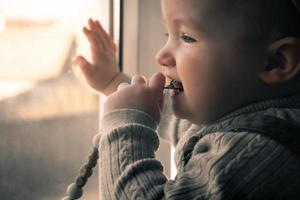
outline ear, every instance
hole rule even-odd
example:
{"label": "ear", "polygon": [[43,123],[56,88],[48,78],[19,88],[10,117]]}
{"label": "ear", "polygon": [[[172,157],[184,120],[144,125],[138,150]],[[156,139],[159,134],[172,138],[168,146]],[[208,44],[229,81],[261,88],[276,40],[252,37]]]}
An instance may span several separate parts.
{"label": "ear", "polygon": [[293,37],[287,37],[276,41],[271,45],[267,65],[262,72],[259,73],[259,78],[264,82],[268,84],[275,84],[284,82],[288,81],[292,79],[299,73],[300,69],[300,39]]}

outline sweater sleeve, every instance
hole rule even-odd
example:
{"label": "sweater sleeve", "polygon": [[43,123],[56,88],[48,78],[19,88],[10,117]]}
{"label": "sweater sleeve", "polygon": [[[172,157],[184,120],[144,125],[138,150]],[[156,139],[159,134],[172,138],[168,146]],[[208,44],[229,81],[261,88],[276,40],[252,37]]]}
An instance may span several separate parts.
{"label": "sweater sleeve", "polygon": [[141,111],[124,109],[107,113],[102,119],[102,136],[100,142],[100,169],[99,175],[101,199],[196,199],[207,199],[211,200],[226,199],[271,199],[291,192],[286,190],[295,188],[299,183],[294,179],[300,175],[294,157],[280,145],[262,136],[249,133],[212,133],[198,140],[192,148],[190,159],[185,166],[180,167],[183,163],[184,152],[179,152],[178,159],[179,170],[175,180],[168,180],[163,172],[163,167],[159,161],[155,159],[155,152],[158,148],[159,142],[156,131],[157,125],[150,115]]}
{"label": "sweater sleeve", "polygon": [[167,179],[163,172],[163,167],[159,161],[155,159],[155,152],[159,145],[159,139],[156,132],[157,124],[155,120],[151,116],[144,112],[132,109],[120,109],[105,114],[101,122],[101,134],[99,154],[100,191],[101,199],[145,199],[145,197],[152,199],[161,199],[163,194],[163,189]]}

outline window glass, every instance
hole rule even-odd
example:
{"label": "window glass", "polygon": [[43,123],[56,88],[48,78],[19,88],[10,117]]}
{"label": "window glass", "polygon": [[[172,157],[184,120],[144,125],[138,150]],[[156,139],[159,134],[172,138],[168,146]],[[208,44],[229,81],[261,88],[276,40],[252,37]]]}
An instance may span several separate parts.
{"label": "window glass", "polygon": [[[81,32],[82,26],[86,24],[88,17],[101,18],[108,13],[107,7],[102,5],[104,1],[99,0],[0,0],[0,139],[0,199],[60,199],[64,196],[66,187],[74,180],[80,166],[84,163],[91,147],[93,135],[98,132],[98,96],[89,90],[76,78],[72,69],[72,60],[77,50],[84,54],[88,52],[88,43]],[[97,175],[94,175],[89,182],[91,186],[87,188],[87,192],[83,198],[96,199],[97,183]]]}

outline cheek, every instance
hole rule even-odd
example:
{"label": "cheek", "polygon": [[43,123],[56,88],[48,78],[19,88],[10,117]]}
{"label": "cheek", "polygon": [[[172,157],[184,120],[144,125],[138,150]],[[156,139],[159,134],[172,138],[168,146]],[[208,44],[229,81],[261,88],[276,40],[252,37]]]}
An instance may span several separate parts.
{"label": "cheek", "polygon": [[226,96],[227,91],[226,87],[229,85],[230,79],[228,79],[225,60],[224,60],[221,52],[206,48],[199,52],[197,57],[195,54],[186,54],[185,57],[186,62],[182,63],[182,67],[178,68],[178,72],[183,83],[185,88],[185,94],[186,102],[188,106],[191,113],[193,114],[194,118],[201,119],[208,119],[214,115],[221,108],[216,108],[224,104],[224,95]]}
{"label": "cheek", "polygon": [[219,79],[216,70],[217,66],[215,66],[210,54],[209,56],[207,52],[201,55],[200,53],[198,57],[194,56],[187,56],[187,61],[183,64],[181,68],[178,68],[178,73],[184,85],[185,93],[187,102],[191,109],[201,109],[201,107],[207,107],[208,102],[211,100],[214,93],[218,84]]}
{"label": "cheek", "polygon": [[203,47],[198,49],[193,52],[185,52],[184,59],[182,57],[182,63],[178,66],[182,66],[177,69],[181,79],[184,84],[186,84],[186,88],[189,95],[195,92],[200,94],[203,93],[203,95],[209,93],[209,90],[214,88],[215,85],[218,85],[218,82],[221,80],[220,77],[223,73],[221,69],[222,67],[218,61],[220,56],[218,56],[218,52],[212,50],[212,49]]}

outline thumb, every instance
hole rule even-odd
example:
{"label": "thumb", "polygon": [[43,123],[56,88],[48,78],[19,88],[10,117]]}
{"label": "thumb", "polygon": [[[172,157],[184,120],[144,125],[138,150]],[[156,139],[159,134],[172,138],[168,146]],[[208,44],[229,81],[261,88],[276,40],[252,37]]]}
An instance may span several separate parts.
{"label": "thumb", "polygon": [[77,58],[76,56],[74,63],[75,65],[79,65],[80,68],[83,73],[83,74],[87,75],[91,74],[91,73],[93,66],[82,56],[78,56]]}
{"label": "thumb", "polygon": [[160,72],[156,72],[158,73],[153,74],[151,78],[149,79],[148,86],[153,89],[158,96],[158,98],[160,98],[163,92],[165,84],[165,76]]}

